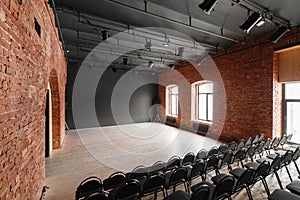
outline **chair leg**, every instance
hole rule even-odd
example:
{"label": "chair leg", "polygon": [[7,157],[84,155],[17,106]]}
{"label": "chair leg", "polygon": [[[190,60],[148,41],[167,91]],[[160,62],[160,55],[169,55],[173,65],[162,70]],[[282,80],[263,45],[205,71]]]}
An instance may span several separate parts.
{"label": "chair leg", "polygon": [[240,161],[241,163],[242,168],[244,168],[244,165],[242,160]]}
{"label": "chair leg", "polygon": [[248,187],[250,186],[246,186],[246,189],[249,200],[253,200],[253,199],[250,188]]}
{"label": "chair leg", "polygon": [[174,193],[176,189],[176,185],[174,185],[173,188],[173,193]]}
{"label": "chair leg", "polygon": [[232,200],[231,195],[230,197],[229,195],[228,200]]}
{"label": "chair leg", "polygon": [[293,182],[293,180],[289,171],[288,167],[285,165],[285,167],[291,182]]}
{"label": "chair leg", "polygon": [[278,174],[277,171],[274,172],[275,174],[280,187],[280,189],[283,189],[283,187]]}
{"label": "chair leg", "polygon": [[296,161],[293,161],[299,176],[297,177],[300,178],[300,172],[298,167],[296,163]]}
{"label": "chair leg", "polygon": [[263,177],[262,181],[265,188],[266,192],[269,197],[270,193],[270,192],[267,184],[265,179]]}
{"label": "chair leg", "polygon": [[157,191],[155,191],[154,196],[154,200],[157,200]]}

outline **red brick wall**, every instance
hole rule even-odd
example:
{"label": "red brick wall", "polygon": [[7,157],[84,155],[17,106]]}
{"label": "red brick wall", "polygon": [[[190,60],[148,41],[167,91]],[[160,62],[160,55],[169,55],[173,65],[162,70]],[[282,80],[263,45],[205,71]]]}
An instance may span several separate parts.
{"label": "red brick wall", "polygon": [[[288,45],[292,45],[300,42],[300,32],[299,28],[295,28],[287,34],[275,45],[267,39],[269,35],[267,35],[258,40],[249,42],[245,44],[238,44],[233,46],[227,50],[218,52],[218,54],[212,57],[221,74],[226,92],[227,107],[225,123],[221,135],[222,138],[228,140],[245,138],[250,136],[253,137],[257,134],[264,133],[268,137],[277,136],[281,135],[282,127],[281,113],[282,88],[280,83],[278,83],[278,63],[277,56],[273,54],[275,48],[280,48]],[[163,85],[174,84],[178,84],[180,89],[179,98],[181,107],[180,108],[177,124],[182,126],[191,127],[190,94],[190,85],[188,84],[203,79],[198,73],[195,73],[195,68],[190,65],[188,66],[182,66],[177,70],[187,81],[183,84],[174,74],[174,72],[167,72],[159,74],[159,94],[162,106],[165,107],[165,91]],[[215,95],[214,106],[219,106],[219,110],[224,105],[220,105]],[[219,122],[217,118],[221,113],[214,113],[214,123]],[[162,119],[165,119],[165,111],[161,109],[160,114]],[[214,129],[209,131],[214,135]]]}
{"label": "red brick wall", "polygon": [[[66,64],[63,51],[59,42],[52,11],[45,0],[34,0],[36,1],[23,0],[23,4],[19,5],[16,0],[5,0],[0,2],[0,112],[0,199],[39,199],[42,188],[45,184],[45,143],[45,113],[47,85],[50,79],[53,96],[54,107],[53,112],[54,116],[53,129],[53,145],[57,148],[62,144],[64,133],[64,99],[66,79]],[[41,37],[39,37],[34,28],[34,16],[41,26]]]}

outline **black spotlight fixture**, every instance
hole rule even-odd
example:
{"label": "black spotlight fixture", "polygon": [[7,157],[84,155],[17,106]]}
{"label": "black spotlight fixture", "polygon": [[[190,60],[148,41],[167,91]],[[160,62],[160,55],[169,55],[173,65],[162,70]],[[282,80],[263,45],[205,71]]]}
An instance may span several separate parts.
{"label": "black spotlight fixture", "polygon": [[253,12],[248,18],[240,27],[244,32],[249,33],[249,32],[262,18],[261,14],[257,12]]}
{"label": "black spotlight fixture", "polygon": [[104,31],[101,31],[102,37],[102,41],[108,41],[109,35],[107,31],[106,30],[102,30]]}
{"label": "black spotlight fixture", "polygon": [[285,26],[282,26],[278,28],[277,31],[268,39],[274,43],[276,43],[286,32],[290,31],[289,27]]}
{"label": "black spotlight fixture", "polygon": [[205,13],[209,15],[211,11],[214,7],[218,1],[219,0],[205,0],[200,4],[199,5],[199,6]]}

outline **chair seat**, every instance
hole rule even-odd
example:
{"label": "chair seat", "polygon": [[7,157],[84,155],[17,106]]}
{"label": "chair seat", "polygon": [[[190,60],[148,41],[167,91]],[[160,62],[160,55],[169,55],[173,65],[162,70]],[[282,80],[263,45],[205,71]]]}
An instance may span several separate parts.
{"label": "chair seat", "polygon": [[261,159],[257,159],[256,162],[261,163],[265,161],[269,161],[267,162],[272,163],[273,160],[268,158],[259,158]]}
{"label": "chair seat", "polygon": [[234,177],[238,179],[245,171],[245,169],[241,168],[236,168],[232,170],[229,172],[229,173],[234,176]]}
{"label": "chair seat", "polygon": [[209,185],[207,186],[211,187],[214,185],[206,181],[202,181],[204,182],[201,182],[192,186],[191,189],[191,190],[194,194],[195,190],[196,192],[198,188],[203,185]]}
{"label": "chair seat", "polygon": [[164,200],[188,200],[190,199],[190,195],[185,192],[181,190],[179,190],[175,192],[168,196],[169,197],[164,198]]}
{"label": "chair seat", "polygon": [[220,174],[218,175],[217,175],[211,178],[212,182],[215,184],[217,184],[220,180],[226,176],[226,174]]}
{"label": "chair seat", "polygon": [[249,169],[252,168],[250,169],[256,170],[257,170],[257,169],[260,164],[261,163],[255,162],[252,162],[245,164],[245,167]]}
{"label": "chair seat", "polygon": [[267,155],[267,158],[274,160],[278,155],[276,154],[271,154]]}
{"label": "chair seat", "polygon": [[269,195],[268,200],[300,200],[300,196],[294,194],[284,190],[278,189],[277,189]]}
{"label": "chair seat", "polygon": [[290,183],[285,187],[288,189],[288,190],[295,194],[300,195],[300,181],[294,181]]}

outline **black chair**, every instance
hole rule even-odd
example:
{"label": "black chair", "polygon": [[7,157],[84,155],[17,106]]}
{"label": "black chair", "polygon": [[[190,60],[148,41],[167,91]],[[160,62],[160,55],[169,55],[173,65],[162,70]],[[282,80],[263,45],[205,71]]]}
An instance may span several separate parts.
{"label": "black chair", "polygon": [[233,162],[237,162],[237,164],[241,163],[241,166],[244,167],[243,162],[244,158],[245,160],[246,155],[246,151],[243,147],[242,149],[240,149],[236,152],[234,153],[234,157]]}
{"label": "black chair", "polygon": [[268,200],[300,200],[300,197],[299,196],[284,190],[280,189],[277,189],[273,191],[271,195],[268,196]]}
{"label": "black chair", "polygon": [[114,200],[128,200],[141,199],[141,186],[139,181],[134,179],[131,179],[122,184],[114,190],[109,194],[109,199]]}
{"label": "black chair", "polygon": [[136,167],[130,172],[126,173],[126,176],[128,180],[133,179],[135,179],[141,181],[145,180],[149,174],[149,168],[142,165],[140,165]]}
{"label": "black chair", "polygon": [[245,148],[247,148],[251,146],[252,144],[252,139],[250,136],[245,143]]}
{"label": "black chair", "polygon": [[93,193],[86,197],[85,200],[109,200],[108,194],[104,191],[99,191],[94,193]]}
{"label": "black chair", "polygon": [[208,159],[206,163],[205,168],[204,180],[206,180],[206,177],[208,173],[214,170],[217,176],[219,174],[218,167],[219,159],[217,155],[214,155],[209,158]]}
{"label": "black chair", "polygon": [[168,161],[166,165],[165,171],[169,171],[177,168],[181,165],[181,160],[179,156],[172,156]]}
{"label": "black chair", "polygon": [[83,199],[92,194],[92,193],[99,192],[103,190],[103,186],[102,182],[99,178],[95,176],[91,176],[83,180],[77,188],[76,193],[76,200]]}
{"label": "black chair", "polygon": [[237,143],[235,141],[231,141],[233,142],[229,142],[231,143],[229,144],[227,149],[233,152],[236,151],[237,145]]}
{"label": "black chair", "polygon": [[255,163],[257,162],[248,163],[244,166],[249,169],[253,169],[254,170],[254,174],[252,180],[252,184],[254,184],[260,181],[262,181],[263,184],[266,192],[269,196],[270,194],[270,192],[266,181],[265,178],[269,175],[270,165],[268,161],[264,161],[261,163]]}
{"label": "black chair", "polygon": [[224,144],[221,144],[218,149],[218,155],[219,155],[226,154],[224,153],[228,150],[228,146]]}
{"label": "black chair", "polygon": [[245,188],[246,189],[249,200],[252,200],[253,198],[249,187],[252,182],[253,174],[254,176],[253,169],[249,169],[237,168],[230,171],[230,174],[233,175],[236,180],[234,185],[232,194],[236,193],[240,191]]}
{"label": "black chair", "polygon": [[104,190],[109,192],[109,191],[113,190],[119,186],[127,181],[126,174],[125,174],[122,172],[116,172],[112,174],[109,177],[104,180],[103,181],[103,188]]}
{"label": "black chair", "polygon": [[190,164],[194,163],[196,157],[194,153],[192,152],[190,152],[186,154],[182,160],[181,166],[182,165],[192,165]]}
{"label": "black chair", "polygon": [[252,143],[253,144],[255,144],[259,142],[259,136],[257,135],[253,138]]}
{"label": "black chair", "polygon": [[300,147],[297,147],[294,151],[292,160],[295,166],[299,176],[297,177],[300,178],[300,172],[296,162],[300,156]]}
{"label": "black chair", "polygon": [[291,141],[293,134],[288,134],[287,137],[286,143],[289,143]]}
{"label": "black chair", "polygon": [[279,145],[280,140],[278,139],[280,138],[276,137],[272,140],[271,145],[271,149],[274,149],[275,150]]}
{"label": "black chair", "polygon": [[153,175],[152,174],[157,172],[162,171],[165,169],[166,165],[166,163],[162,161],[158,161],[154,163],[150,168],[150,170],[149,175]]}
{"label": "black chair", "polygon": [[245,147],[245,142],[243,138],[241,141],[240,139],[240,143],[239,141],[236,151],[237,149],[237,151]]}
{"label": "black chair", "polygon": [[252,145],[248,147],[246,153],[245,158],[250,158],[253,163],[253,158],[256,152],[256,148],[258,148],[254,145]]}
{"label": "black chair", "polygon": [[289,190],[289,191],[295,194],[300,196],[300,181],[294,181],[290,183],[285,187]]}
{"label": "black chair", "polygon": [[153,174],[146,179],[142,187],[142,192],[141,196],[143,197],[148,196],[154,194],[154,199],[157,199],[157,193],[161,191],[163,192],[163,197],[165,197],[164,187],[165,181],[165,177],[163,173],[159,172],[158,172],[154,174]]}
{"label": "black chair", "polygon": [[269,175],[271,174],[275,174],[276,176],[276,178],[281,189],[283,189],[280,178],[278,174],[278,170],[281,168],[282,156],[278,155],[273,159],[263,158],[257,160],[256,159],[257,163],[254,163],[249,164],[249,167],[251,167],[255,169],[259,165],[258,163],[267,162],[269,162],[270,166],[269,171]]}
{"label": "black chair", "polygon": [[287,141],[287,135],[285,134],[283,134],[282,137],[279,142],[279,144],[283,149],[284,144],[285,145]]}
{"label": "black chair", "polygon": [[196,156],[196,160],[200,160],[201,159],[206,160],[208,155],[208,153],[205,149],[201,149],[197,154]]}
{"label": "black chair", "polygon": [[[202,186],[203,185],[209,185],[211,191],[209,199],[216,200],[223,199],[227,198],[231,200],[231,195],[233,190],[234,184],[234,177],[231,175],[225,175],[221,174],[216,176],[221,176],[223,177],[219,179],[216,184],[212,184],[208,182],[202,182],[196,185],[191,187],[191,189],[193,193],[198,190],[198,188]],[[212,181],[214,178],[213,176]]]}
{"label": "black chair", "polygon": [[192,185],[192,180],[197,179],[195,178],[201,177],[202,181],[206,180],[205,179],[204,175],[205,173],[205,165],[206,165],[204,160],[199,160],[195,162],[191,167],[189,171],[188,176],[189,184]]}
{"label": "black chair", "polygon": [[258,142],[264,141],[264,134],[262,133],[259,137]]}
{"label": "black chair", "polygon": [[256,155],[259,155],[260,158],[262,158],[262,154],[264,149],[263,150],[264,146],[264,142],[262,141],[263,142],[259,142],[256,147],[255,154],[254,153],[256,159]]}
{"label": "black chair", "polygon": [[174,169],[174,170],[170,172],[165,174],[165,186],[167,196],[168,194],[168,189],[172,188],[173,186],[173,192],[175,192],[176,188],[176,186],[183,184],[185,184],[184,185],[186,192],[189,192],[188,177],[188,171],[186,167],[179,167],[181,168]]}
{"label": "black chair", "polygon": [[209,199],[210,189],[209,185],[203,184],[194,192],[190,195],[185,192],[181,190],[179,190],[173,193],[169,196],[163,199],[166,200],[205,200]]}
{"label": "black chair", "polygon": [[265,154],[270,154],[271,144],[271,140],[269,137],[265,142],[264,144],[263,151],[267,153]]}
{"label": "black chair", "polygon": [[231,165],[233,162],[233,155],[232,151],[227,151],[225,154],[219,155],[219,158],[218,169],[220,169],[224,166],[227,165],[228,170],[231,170],[232,169]]}
{"label": "black chair", "polygon": [[215,147],[215,146],[211,148],[208,152],[208,153],[207,157],[210,158],[211,156],[218,155],[218,147]]}

